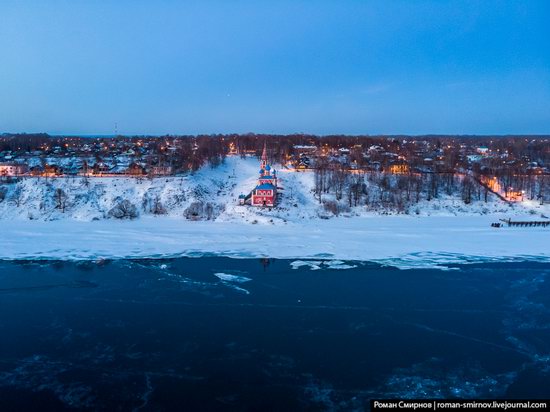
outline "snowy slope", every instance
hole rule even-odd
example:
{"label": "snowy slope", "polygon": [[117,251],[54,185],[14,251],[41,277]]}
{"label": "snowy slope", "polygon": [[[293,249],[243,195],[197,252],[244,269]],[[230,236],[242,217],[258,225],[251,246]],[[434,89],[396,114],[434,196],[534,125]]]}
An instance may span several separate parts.
{"label": "snowy slope", "polygon": [[[122,200],[127,200],[135,206],[140,216],[160,214],[164,216],[184,219],[203,220],[207,219],[228,222],[273,223],[295,222],[303,220],[334,217],[323,206],[313,194],[314,179],[313,172],[295,172],[279,167],[280,202],[276,208],[267,209],[238,206],[238,197],[241,193],[248,194],[256,184],[259,166],[256,158],[229,157],[221,166],[214,168],[207,166],[194,173],[179,177],[145,178],[139,179],[127,177],[107,178],[26,178],[11,184],[0,184],[0,212],[0,220],[56,220],[67,219],[87,221],[109,218],[109,211]],[[405,210],[406,214],[423,216],[430,215],[450,216],[459,215],[488,215],[497,213],[510,215],[535,214],[550,214],[549,205],[541,206],[535,202],[510,205],[491,195],[488,202],[479,201],[466,205],[458,194],[454,196],[442,196],[431,201],[423,200]],[[367,210],[365,206],[348,207],[345,198],[339,202],[344,206],[342,215],[347,217],[384,215],[397,213],[390,210]],[[59,189],[64,193],[63,207],[59,208]],[[200,210],[194,215],[189,211],[198,205]],[[323,195],[323,200],[332,200],[334,195]],[[372,192],[380,188],[368,188]]]}

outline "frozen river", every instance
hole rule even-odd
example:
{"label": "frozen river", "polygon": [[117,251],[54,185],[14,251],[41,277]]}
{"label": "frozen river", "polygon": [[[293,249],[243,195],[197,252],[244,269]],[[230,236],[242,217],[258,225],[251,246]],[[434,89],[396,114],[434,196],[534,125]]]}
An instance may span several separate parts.
{"label": "frozen river", "polygon": [[546,263],[491,263],[454,266],[455,270],[413,269],[404,271],[371,263],[245,259],[204,257],[157,260],[128,260],[92,262],[3,261],[0,265],[0,397],[4,410],[45,409],[60,411],[77,409],[170,410],[363,410],[370,397],[550,397],[550,265]]}

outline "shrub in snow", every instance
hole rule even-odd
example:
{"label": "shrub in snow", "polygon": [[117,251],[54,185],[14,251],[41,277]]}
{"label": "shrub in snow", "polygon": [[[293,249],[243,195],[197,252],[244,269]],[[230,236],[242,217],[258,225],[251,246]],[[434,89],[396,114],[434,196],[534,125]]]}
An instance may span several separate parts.
{"label": "shrub in snow", "polygon": [[325,210],[326,211],[332,213],[332,214],[337,216],[339,213],[338,203],[335,201],[331,200],[327,200],[323,202],[323,206]]}
{"label": "shrub in snow", "polygon": [[204,203],[200,201],[195,201],[184,211],[184,215],[187,219],[194,220],[213,220],[224,210],[224,206],[209,202]]}
{"label": "shrub in snow", "polygon": [[205,215],[207,220],[209,220],[213,219],[214,215],[214,206],[211,204],[213,203],[207,202],[205,206]]}
{"label": "shrub in snow", "polygon": [[162,215],[167,214],[167,210],[166,209],[160,200],[160,199],[158,196],[154,199],[152,208],[151,210],[153,214],[158,215]]}
{"label": "shrub in snow", "polygon": [[202,217],[204,208],[203,202],[196,201],[192,202],[190,206],[184,211],[184,215],[187,219],[194,220],[198,220]]}
{"label": "shrub in snow", "polygon": [[6,197],[8,191],[6,187],[0,187],[0,202],[4,201]]}
{"label": "shrub in snow", "polygon": [[336,216],[338,216],[342,213],[350,212],[351,209],[345,205],[342,204],[337,201],[333,200],[324,200],[323,202],[323,206],[325,211],[331,213]]}
{"label": "shrub in snow", "polygon": [[133,219],[138,217],[138,211],[135,205],[126,199],[125,199],[118,202],[109,212],[109,216],[118,219]]}

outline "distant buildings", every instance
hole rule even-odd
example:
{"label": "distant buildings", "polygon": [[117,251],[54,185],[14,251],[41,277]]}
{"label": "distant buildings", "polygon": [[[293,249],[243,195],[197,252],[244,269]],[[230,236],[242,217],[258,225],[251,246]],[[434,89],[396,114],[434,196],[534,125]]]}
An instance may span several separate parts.
{"label": "distant buildings", "polygon": [[303,153],[310,153],[308,154],[314,153],[318,150],[317,146],[313,145],[294,145],[293,148],[296,151]]}
{"label": "distant buildings", "polygon": [[26,164],[16,163],[0,163],[0,176],[7,177],[11,177],[23,175],[28,172],[28,167]]}
{"label": "distant buildings", "polygon": [[43,171],[42,176],[50,177],[63,175],[63,170],[60,166],[56,165],[52,165],[46,164]]}
{"label": "distant buildings", "polygon": [[401,161],[390,165],[389,168],[389,172],[393,174],[408,174],[410,170],[409,165],[405,162]]}
{"label": "distant buildings", "polygon": [[174,169],[170,166],[151,166],[150,169],[150,174],[153,176],[167,176],[172,175]]}
{"label": "distant buildings", "polygon": [[467,159],[469,163],[475,163],[481,161],[483,158],[483,156],[478,154],[474,155],[467,155]]}
{"label": "distant buildings", "polygon": [[[524,190],[529,199],[547,199],[550,173],[550,137],[525,138],[521,137],[507,137],[495,138],[446,136],[409,138],[396,137],[306,136],[259,136],[255,135],[155,137],[80,138],[76,137],[51,138],[46,135],[0,135],[0,177],[46,177],[51,178],[83,176],[87,178],[119,177],[148,178],[182,175],[199,169],[209,163],[214,167],[223,163],[225,156],[239,156],[244,157],[261,155],[261,170],[256,184],[237,201],[241,204],[272,207],[281,195],[277,187],[277,174],[268,163],[264,141],[273,146],[269,161],[277,162],[287,171],[319,173],[354,175],[367,174],[376,178],[379,173],[398,176],[389,179],[402,182],[424,175],[448,175],[496,178],[502,186],[503,197],[509,199],[521,199]],[[1,179],[3,184],[13,179]]]}

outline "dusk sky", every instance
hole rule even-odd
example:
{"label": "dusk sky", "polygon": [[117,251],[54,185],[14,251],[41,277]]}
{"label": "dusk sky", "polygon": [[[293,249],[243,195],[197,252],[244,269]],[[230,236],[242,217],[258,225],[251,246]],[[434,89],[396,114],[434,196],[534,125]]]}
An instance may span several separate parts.
{"label": "dusk sky", "polygon": [[525,134],[550,133],[550,1],[278,1],[58,1],[1,1],[0,6],[0,132],[46,132],[54,134],[114,134],[115,122],[121,134],[275,133],[356,134]]}

